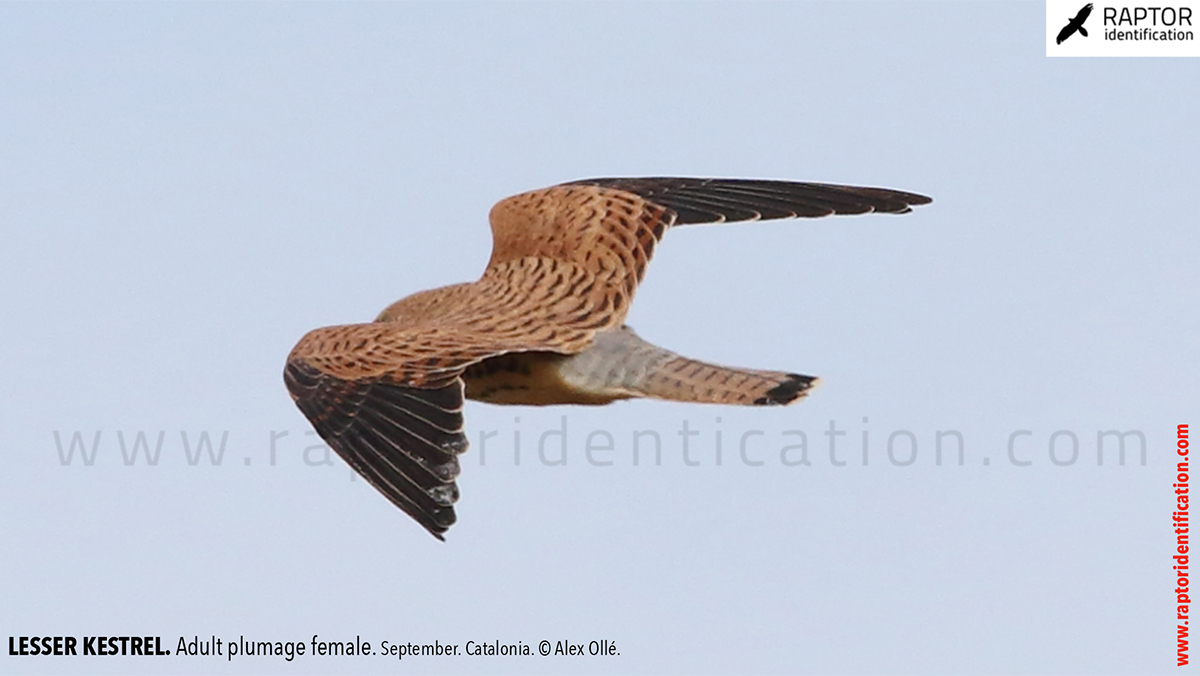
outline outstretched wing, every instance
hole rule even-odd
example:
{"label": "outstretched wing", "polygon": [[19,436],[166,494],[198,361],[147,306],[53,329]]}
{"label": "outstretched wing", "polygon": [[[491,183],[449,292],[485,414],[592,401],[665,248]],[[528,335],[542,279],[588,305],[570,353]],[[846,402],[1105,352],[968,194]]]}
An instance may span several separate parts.
{"label": "outstretched wing", "polygon": [[456,520],[453,506],[459,495],[455,480],[459,473],[458,455],[468,448],[462,420],[463,384],[460,375],[467,365],[521,345],[503,336],[494,339],[445,326],[400,326],[383,322],[316,329],[304,336],[289,355],[284,372],[285,383],[297,405],[329,446],[380,492],[439,539]]}
{"label": "outstretched wing", "polygon": [[397,506],[439,539],[456,520],[453,504],[459,496],[455,482],[460,470],[456,455],[466,450],[467,444],[462,421],[463,385],[459,378],[437,388],[417,388],[400,385],[382,378],[347,380],[330,375],[300,359],[290,359],[285,368],[285,382],[297,404],[323,439],[356,471]]}
{"label": "outstretched wing", "polygon": [[542,259],[577,267],[590,282],[576,290],[593,297],[590,307],[609,313],[604,318],[594,311],[589,320],[609,328],[621,324],[656,246],[669,226],[867,213],[904,213],[932,199],[918,194],[878,188],[761,180],[682,178],[599,178],[572,182],[507,198],[493,207],[490,218],[494,241],[492,255],[483,281],[517,267],[527,267]]}
{"label": "outstretched wing", "polygon": [[596,282],[579,267],[557,259],[520,259],[494,267],[477,283],[423,292],[395,304],[382,322],[322,328],[306,333],[289,355],[284,374],[289,393],[323,439],[353,468],[385,496],[439,539],[456,520],[453,504],[460,496],[455,481],[460,469],[455,456],[468,448],[462,425],[463,370],[480,360],[510,352],[547,351],[570,354],[586,348],[597,331],[609,325],[613,317],[607,296],[586,293]]}
{"label": "outstretched wing", "polygon": [[889,189],[799,182],[741,179],[651,178],[602,178],[577,181],[567,185],[590,185],[632,193],[666,207],[676,214],[673,224],[678,225],[859,214],[874,212],[899,214],[911,211],[911,206],[927,204],[932,200],[926,196]]}

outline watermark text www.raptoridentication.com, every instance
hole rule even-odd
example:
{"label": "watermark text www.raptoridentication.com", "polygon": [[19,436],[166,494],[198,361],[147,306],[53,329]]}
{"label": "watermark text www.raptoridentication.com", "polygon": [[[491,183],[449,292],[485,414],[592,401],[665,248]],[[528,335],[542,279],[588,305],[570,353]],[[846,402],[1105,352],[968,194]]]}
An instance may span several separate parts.
{"label": "watermark text www.raptoridentication.com", "polygon": [[[992,435],[972,435],[951,427],[923,430],[873,428],[868,417],[849,425],[832,419],[820,427],[805,429],[740,428],[722,423],[720,416],[700,422],[684,418],[674,424],[640,429],[577,428],[564,414],[554,426],[522,425],[519,415],[507,428],[473,430],[464,462],[479,466],[556,467],[764,467],[796,468],[817,467],[1002,467],[1146,467],[1148,443],[1142,430],[1117,426],[1086,429],[1016,429]],[[50,451],[61,466],[92,466],[96,464],[153,467],[165,460],[190,466],[295,466],[320,467],[341,466],[332,450],[311,430],[274,429],[235,437],[227,430],[169,430],[75,429],[53,430]]]}

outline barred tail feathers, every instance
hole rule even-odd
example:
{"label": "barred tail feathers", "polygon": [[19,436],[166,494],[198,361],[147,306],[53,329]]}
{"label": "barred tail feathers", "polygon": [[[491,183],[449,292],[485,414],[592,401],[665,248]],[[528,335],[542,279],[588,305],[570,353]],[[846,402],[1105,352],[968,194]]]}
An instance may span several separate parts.
{"label": "barred tail feathers", "polygon": [[626,325],[617,329],[599,334],[589,349],[562,361],[558,368],[564,383],[574,390],[604,401],[635,397],[649,397],[672,401],[737,405],[786,405],[803,397],[819,381],[815,377],[791,373],[720,366],[684,357],[644,341]]}

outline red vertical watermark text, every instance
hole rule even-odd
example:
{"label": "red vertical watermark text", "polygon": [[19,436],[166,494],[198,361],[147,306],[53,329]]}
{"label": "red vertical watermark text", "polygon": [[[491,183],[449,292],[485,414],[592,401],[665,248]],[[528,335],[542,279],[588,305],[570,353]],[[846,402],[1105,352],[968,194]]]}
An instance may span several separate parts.
{"label": "red vertical watermark text", "polygon": [[1188,556],[1189,548],[1189,528],[1188,524],[1189,504],[1189,450],[1188,425],[1181,424],[1177,426],[1177,464],[1175,481],[1172,485],[1175,496],[1175,510],[1172,514],[1176,539],[1175,552],[1172,556],[1176,578],[1177,649],[1177,666],[1184,666],[1188,664],[1188,633],[1190,601]]}

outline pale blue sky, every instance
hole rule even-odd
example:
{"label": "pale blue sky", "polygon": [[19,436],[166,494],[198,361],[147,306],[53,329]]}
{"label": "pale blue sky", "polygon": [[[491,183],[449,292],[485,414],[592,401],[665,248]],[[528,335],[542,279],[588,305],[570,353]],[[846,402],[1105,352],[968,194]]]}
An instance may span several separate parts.
{"label": "pale blue sky", "polygon": [[[1200,247],[1195,202],[1200,179],[1200,63],[1193,59],[1046,59],[1042,3],[584,4],[0,4],[0,349],[8,362],[1,392],[0,635],[153,635],[265,640],[475,641],[614,640],[621,655],[607,658],[270,659],[0,657],[0,672],[743,673],[1123,673],[1174,670],[1170,453],[1176,424],[1199,421]],[[678,229],[661,246],[628,321],[644,338],[698,359],[822,375],[824,384],[796,407],[752,410],[639,401],[598,408],[512,408],[469,403],[458,523],[439,544],[341,464],[306,466],[303,449],[317,443],[282,385],[283,357],[309,328],[369,320],[396,297],[479,275],[491,249],[485,214],[503,196],[564,181],[608,175],[690,175],[775,178],[886,186],[929,194],[935,201],[911,214]],[[1141,431],[1149,448],[1143,467],[1133,434],[1123,467],[1112,445],[1098,467],[1097,432]],[[61,465],[56,440],[100,434],[94,464]],[[158,465],[121,459],[138,430],[164,439]],[[199,435],[228,434],[221,464],[187,461]],[[566,465],[539,460],[538,441],[566,420]],[[633,463],[633,432],[656,431],[664,458]],[[612,435],[611,467],[589,464],[585,446],[597,430]],[[937,432],[958,431],[966,452],[935,462]],[[699,430],[686,466],[680,428]],[[545,457],[559,457],[561,437],[546,436]],[[787,466],[795,458],[804,437],[811,465]]]}

